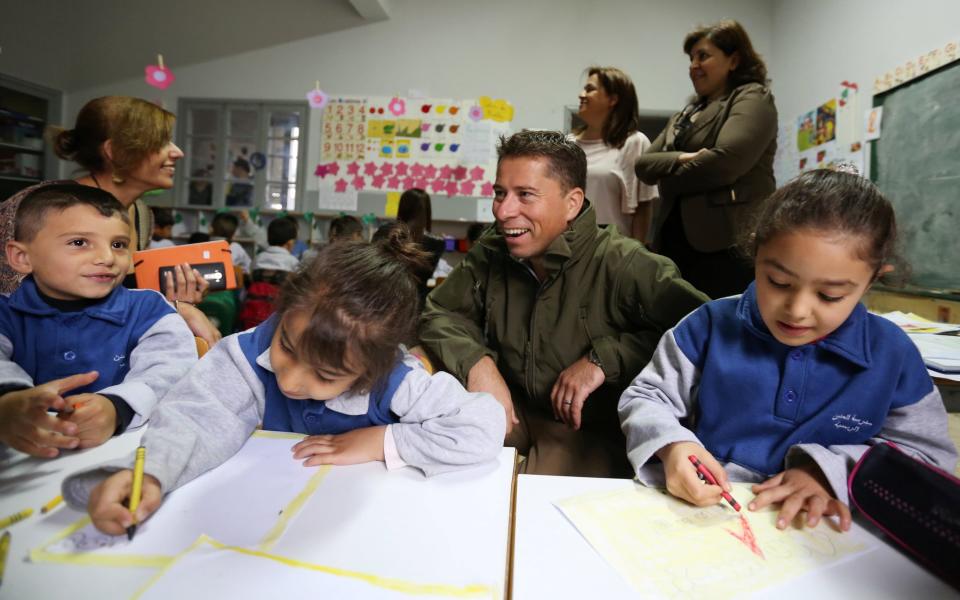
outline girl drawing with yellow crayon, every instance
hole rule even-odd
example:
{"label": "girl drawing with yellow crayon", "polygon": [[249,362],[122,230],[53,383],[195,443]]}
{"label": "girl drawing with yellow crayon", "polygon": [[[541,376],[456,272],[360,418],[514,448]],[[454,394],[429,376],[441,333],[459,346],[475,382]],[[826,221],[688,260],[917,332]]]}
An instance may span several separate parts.
{"label": "girl drawing with yellow crayon", "polygon": [[[147,448],[142,500],[135,516],[139,523],[160,507],[162,496],[226,461],[241,448],[255,428],[308,434],[292,447],[291,460],[301,460],[305,466],[385,461],[388,468],[411,465],[430,475],[492,460],[502,447],[506,423],[503,409],[491,395],[468,393],[450,374],[427,374],[418,360],[399,347],[416,323],[417,287],[411,272],[427,258],[410,240],[408,230],[398,229],[380,243],[346,242],[327,246],[312,261],[284,281],[275,314],[258,327],[226,338],[213,348],[158,405],[142,444]],[[64,482],[64,498],[73,506],[87,506],[96,528],[117,536],[135,521],[125,502],[131,491],[132,475],[129,461],[119,466],[74,475]]]}

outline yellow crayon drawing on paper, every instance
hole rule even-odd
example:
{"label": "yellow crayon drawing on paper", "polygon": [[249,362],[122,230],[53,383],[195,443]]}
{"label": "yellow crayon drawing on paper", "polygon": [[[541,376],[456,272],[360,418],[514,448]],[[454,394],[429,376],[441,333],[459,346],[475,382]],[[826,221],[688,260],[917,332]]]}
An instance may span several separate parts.
{"label": "yellow crayon drawing on paper", "polygon": [[[815,529],[791,527],[784,531],[775,528],[777,509],[769,508],[756,512],[745,509],[740,514],[725,504],[703,508],[690,505],[669,495],[666,491],[638,486],[626,490],[586,494],[556,502],[557,506],[601,556],[645,596],[668,598],[726,598],[758,590],[787,580],[803,573],[846,559],[873,548],[857,533],[839,533],[824,521]],[[745,506],[754,497],[748,485],[735,484],[731,494]]]}
{"label": "yellow crayon drawing on paper", "polygon": [[462,598],[498,600],[501,596],[491,586],[483,584],[454,585],[408,581],[330,566],[315,564],[255,550],[230,546],[202,535],[191,546],[170,562],[138,591],[133,598],[140,599],[191,597],[225,597],[229,598],[274,596],[291,600],[322,597],[341,598],[363,597],[373,599],[409,598],[413,597],[458,599]]}

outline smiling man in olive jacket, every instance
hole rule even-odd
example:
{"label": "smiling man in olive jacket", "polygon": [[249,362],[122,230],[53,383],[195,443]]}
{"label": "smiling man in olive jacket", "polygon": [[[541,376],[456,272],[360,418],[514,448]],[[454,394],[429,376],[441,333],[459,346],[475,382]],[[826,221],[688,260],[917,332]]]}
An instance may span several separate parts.
{"label": "smiling man in olive jacket", "polygon": [[526,455],[525,473],[595,476],[630,476],[616,405],[623,390],[648,362],[662,334],[707,298],[680,277],[672,261],[649,252],[639,242],[597,225],[594,210],[584,195],[587,162],[581,148],[557,132],[525,131],[501,140],[493,209],[497,227],[488,230],[443,283],[428,296],[419,331],[421,342],[471,391],[487,391],[505,407],[508,431],[506,443]]}

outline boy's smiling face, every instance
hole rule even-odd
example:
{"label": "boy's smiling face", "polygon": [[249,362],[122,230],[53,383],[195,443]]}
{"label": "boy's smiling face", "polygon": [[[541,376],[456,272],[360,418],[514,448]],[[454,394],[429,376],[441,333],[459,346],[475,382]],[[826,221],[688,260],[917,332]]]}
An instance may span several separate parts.
{"label": "boy's smiling face", "polygon": [[15,241],[8,243],[7,250],[8,261],[14,269],[23,274],[32,274],[40,291],[49,297],[61,300],[99,299],[106,296],[125,278],[130,266],[130,227],[119,214],[105,216],[89,205],[75,205],[63,210],[47,210],[43,217],[43,224],[33,239],[27,242]]}

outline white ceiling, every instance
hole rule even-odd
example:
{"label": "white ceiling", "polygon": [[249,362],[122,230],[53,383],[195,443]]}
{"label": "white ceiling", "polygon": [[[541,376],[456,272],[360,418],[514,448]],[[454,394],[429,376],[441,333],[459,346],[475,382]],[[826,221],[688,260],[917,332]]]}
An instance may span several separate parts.
{"label": "white ceiling", "polygon": [[166,65],[176,73],[176,67],[196,63],[364,25],[387,18],[384,0],[169,0],[154,2],[142,0],[0,0],[0,73],[68,92],[74,90],[143,74],[144,66],[155,63],[158,52],[162,54]]}

